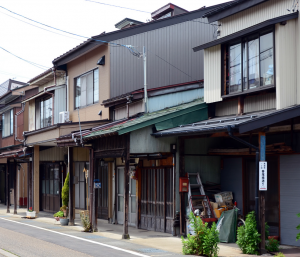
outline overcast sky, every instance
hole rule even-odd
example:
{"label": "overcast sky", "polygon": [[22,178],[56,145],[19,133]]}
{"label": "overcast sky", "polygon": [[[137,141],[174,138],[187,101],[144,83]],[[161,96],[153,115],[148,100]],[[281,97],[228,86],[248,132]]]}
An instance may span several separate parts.
{"label": "overcast sky", "polygon": [[[108,32],[116,30],[115,24],[125,18],[130,18],[145,22],[151,18],[150,13],[167,4],[170,0],[163,1],[159,0],[92,0],[102,3],[145,11],[143,12],[135,11],[82,0],[0,0],[0,6],[27,17],[56,28],[87,37],[98,35],[104,31]],[[52,67],[52,60],[84,41],[86,39],[69,35],[65,33],[56,31],[25,19],[10,12],[0,7],[0,84],[9,79],[15,79],[24,82],[26,82],[45,70],[36,67],[13,56],[1,49],[1,47],[20,57],[29,61],[49,68]],[[190,11],[198,9],[204,6],[209,6],[225,2],[227,0],[190,0],[186,1],[174,0],[170,2]]]}

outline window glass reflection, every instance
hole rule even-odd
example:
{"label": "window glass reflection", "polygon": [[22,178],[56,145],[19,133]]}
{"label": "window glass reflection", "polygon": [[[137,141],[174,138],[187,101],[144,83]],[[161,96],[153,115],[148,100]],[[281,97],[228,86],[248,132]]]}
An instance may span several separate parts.
{"label": "window glass reflection", "polygon": [[230,92],[242,91],[241,90],[241,44],[237,44],[237,45],[230,46],[230,66],[229,64],[230,70]]}

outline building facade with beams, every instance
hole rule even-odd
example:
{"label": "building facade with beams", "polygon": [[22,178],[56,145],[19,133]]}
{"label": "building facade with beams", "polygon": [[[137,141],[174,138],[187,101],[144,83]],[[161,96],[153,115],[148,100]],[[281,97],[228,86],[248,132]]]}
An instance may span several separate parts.
{"label": "building facade with beams", "polygon": [[[106,155],[100,154],[112,149],[95,142],[102,141],[101,136],[95,141],[86,139],[85,131],[100,130],[112,126],[116,123],[123,122],[143,116],[145,109],[143,69],[143,62],[141,56],[142,48],[146,46],[146,68],[147,78],[148,112],[155,113],[164,109],[190,103],[203,97],[203,52],[193,55],[189,46],[204,43],[214,39],[214,26],[202,23],[208,22],[206,18],[202,18],[203,14],[214,7],[205,8],[190,12],[180,10],[175,6],[169,4],[160,10],[165,13],[171,12],[170,17],[164,17],[158,9],[152,22],[145,23],[123,20],[115,26],[120,30],[108,33],[103,33],[90,39],[57,58],[53,60],[55,69],[65,71],[68,77],[70,118],[73,122],[79,117],[89,119],[96,117],[100,120],[109,119],[110,123],[96,126],[87,130],[81,129],[67,135],[58,137],[57,142],[58,146],[70,149],[81,146],[89,150],[89,195],[94,192],[94,176],[101,181],[102,189],[95,191],[95,196],[89,199],[89,209],[93,206],[93,200],[99,205],[94,210],[90,209],[90,218],[96,222],[95,216],[116,223],[146,228],[154,230],[172,232],[175,213],[175,204],[170,207],[169,218],[173,220],[168,222],[163,211],[165,207],[161,207],[159,224],[155,225],[156,211],[152,210],[149,220],[139,218],[138,205],[130,207],[131,219],[122,217],[128,214],[128,190],[122,186],[123,181],[128,181],[128,168],[126,163],[130,162],[130,153],[136,153],[137,158],[131,158],[132,167],[138,166],[140,162],[133,162],[139,160],[141,154],[150,162],[145,162],[146,167],[153,167],[157,170],[162,167],[162,163],[170,168],[175,164],[170,148],[170,143],[155,146],[155,139],[149,136],[153,125],[157,123],[164,128],[201,120],[204,116],[197,116],[197,107],[190,106],[191,115],[186,115],[187,121],[181,113],[181,119],[156,120],[142,128],[135,127],[134,131],[130,132],[130,138],[136,138],[130,145],[137,147],[134,151],[129,146],[127,132],[123,136],[113,137],[108,145],[121,144],[120,149],[114,154]],[[93,83],[95,76],[95,70],[99,76],[99,95],[98,102],[94,102],[95,90]],[[147,137],[151,145],[144,145],[139,149],[135,143],[138,139]],[[133,191],[141,190],[141,183],[137,189],[135,181],[129,181]],[[153,199],[146,193],[144,206],[148,206]],[[156,187],[161,191],[166,180],[162,176],[160,180],[162,188]],[[153,179],[157,178],[156,172],[149,171]],[[73,180],[77,182],[77,174],[70,174]],[[141,196],[129,201],[134,204]],[[148,154],[152,155],[148,159],[144,156]],[[173,204],[174,197],[168,202]],[[88,65],[83,65],[89,59]],[[135,198],[133,192],[130,197]],[[162,206],[166,206],[164,199]],[[160,175],[165,173],[164,168]],[[115,136],[119,135],[117,131]]]}
{"label": "building facade with beams", "polygon": [[[0,111],[1,117],[1,138],[0,143],[1,147],[0,154],[0,161],[1,165],[0,172],[0,198],[1,204],[6,204],[8,212],[17,213],[18,207],[27,207],[28,201],[28,174],[30,170],[30,163],[31,149],[27,149],[23,144],[24,140],[23,136],[23,132],[28,130],[28,105],[22,103],[22,101],[30,97],[37,92],[36,88],[25,83],[13,80],[9,80],[0,85],[1,89],[0,103],[1,105]],[[12,205],[14,210],[10,209]]]}
{"label": "building facade with beams", "polygon": [[[154,133],[157,138],[179,136],[180,145],[179,164],[182,177],[187,173],[199,173],[208,195],[216,192],[211,183],[218,186],[220,191],[231,191],[241,214],[245,215],[255,209],[257,216],[263,236],[264,220],[270,225],[270,235],[279,235],[281,244],[300,246],[296,241],[299,206],[293,203],[299,202],[298,183],[300,178],[299,165],[299,125],[300,107],[299,97],[300,87],[297,69],[300,63],[299,38],[299,20],[298,16],[299,6],[295,1],[274,0],[264,1],[250,1],[238,0],[206,13],[209,22],[218,22],[217,40],[193,47],[195,53],[204,50],[204,78],[205,82],[204,101],[208,104],[209,120]],[[257,161],[267,161],[267,191],[258,191],[258,182],[255,178],[258,168]],[[184,229],[184,219],[182,214],[181,224]]]}

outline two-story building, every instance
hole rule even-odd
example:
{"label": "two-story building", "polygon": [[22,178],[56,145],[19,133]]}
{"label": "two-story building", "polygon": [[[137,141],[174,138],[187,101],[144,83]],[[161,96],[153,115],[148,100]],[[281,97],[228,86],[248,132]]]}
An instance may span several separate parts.
{"label": "two-story building", "polygon": [[[92,127],[107,122],[107,119],[103,119],[98,115],[96,103],[99,103],[99,88],[98,71],[97,69],[91,73],[87,74],[81,78],[81,85],[87,85],[83,99],[83,92],[80,99],[72,97],[78,93],[77,87],[69,87],[69,77],[65,71],[61,70],[56,70],[51,68],[28,82],[30,86],[34,86],[38,88],[38,92],[34,95],[22,102],[28,104],[29,119],[28,120],[28,129],[24,134],[25,140],[24,144],[27,148],[32,149],[33,154],[32,159],[33,172],[32,177],[33,182],[31,191],[34,201],[30,203],[36,212],[42,211],[51,212],[57,212],[61,205],[61,189],[69,167],[68,162],[74,163],[75,172],[81,175],[83,168],[88,166],[89,158],[89,149],[79,147],[71,150],[71,157],[73,161],[69,160],[70,156],[70,152],[68,148],[59,148],[56,144],[56,139],[71,132]],[[79,209],[85,209],[86,199],[85,191],[81,187],[76,196],[76,207]],[[83,69],[82,74],[88,66],[88,62],[83,61],[79,67],[74,64],[69,70],[69,74],[72,74],[73,70]],[[78,112],[74,107],[75,102],[75,98],[77,99],[76,103],[87,108]],[[84,184],[80,178],[79,185]],[[92,58],[97,59],[94,53]],[[105,85],[100,84],[103,89]],[[103,117],[108,117],[104,113]],[[92,84],[92,88],[88,87]],[[69,106],[71,106],[71,112]]]}
{"label": "two-story building", "polygon": [[[261,210],[259,215],[265,214],[265,221],[270,225],[270,235],[279,235],[282,244],[293,245],[300,245],[296,241],[299,207],[295,203],[299,202],[299,189],[298,185],[300,179],[299,164],[300,87],[298,70],[300,63],[299,39],[300,31],[298,14],[299,6],[297,1],[287,0],[252,1],[238,0],[210,11],[205,14],[209,22],[217,22],[218,26],[217,34],[219,39],[193,47],[194,53],[204,52],[204,77],[205,83],[204,100],[208,106],[210,119],[204,121],[155,133],[155,137],[178,136],[183,149],[180,158],[182,164],[186,172],[199,172],[203,183],[213,183],[221,186],[221,191],[232,191],[241,213],[245,215],[249,212],[257,209],[256,197],[260,197],[261,204],[265,200],[265,212]],[[258,166],[256,161],[267,161],[267,192],[258,194],[258,182],[256,178]],[[266,157],[259,152],[261,145],[261,138],[266,138]]]}
{"label": "two-story building", "polygon": [[33,86],[14,80],[9,79],[9,80],[0,85],[0,100],[1,128],[0,153],[0,202],[7,204],[7,211],[10,212],[10,205],[14,205],[14,213],[17,214],[17,207],[27,207],[28,201],[28,185],[29,179],[31,150],[24,147],[23,143],[24,141],[23,132],[28,130],[28,105],[22,103],[22,101],[36,93],[37,89]]}

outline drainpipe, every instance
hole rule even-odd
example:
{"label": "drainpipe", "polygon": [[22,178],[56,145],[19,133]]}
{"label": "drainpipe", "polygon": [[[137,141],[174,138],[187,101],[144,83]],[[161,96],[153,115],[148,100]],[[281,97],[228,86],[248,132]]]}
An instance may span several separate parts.
{"label": "drainpipe", "polygon": [[258,189],[259,185],[259,147],[257,147],[251,144],[246,141],[242,140],[242,139],[237,137],[232,134],[232,130],[231,126],[227,126],[228,135],[233,139],[247,146],[256,150],[256,175],[255,194],[255,210],[257,225],[260,229],[258,216],[259,214],[259,195],[258,197],[259,191]]}
{"label": "drainpipe", "polygon": [[23,103],[22,106],[22,110],[16,113],[15,116],[15,141],[18,141],[22,143],[26,140],[24,140],[18,139],[17,136],[17,119],[18,115],[19,115],[25,111],[25,103]]}
{"label": "drainpipe", "polygon": [[54,83],[56,86],[56,70],[57,69],[53,68],[52,69],[54,76]]}

